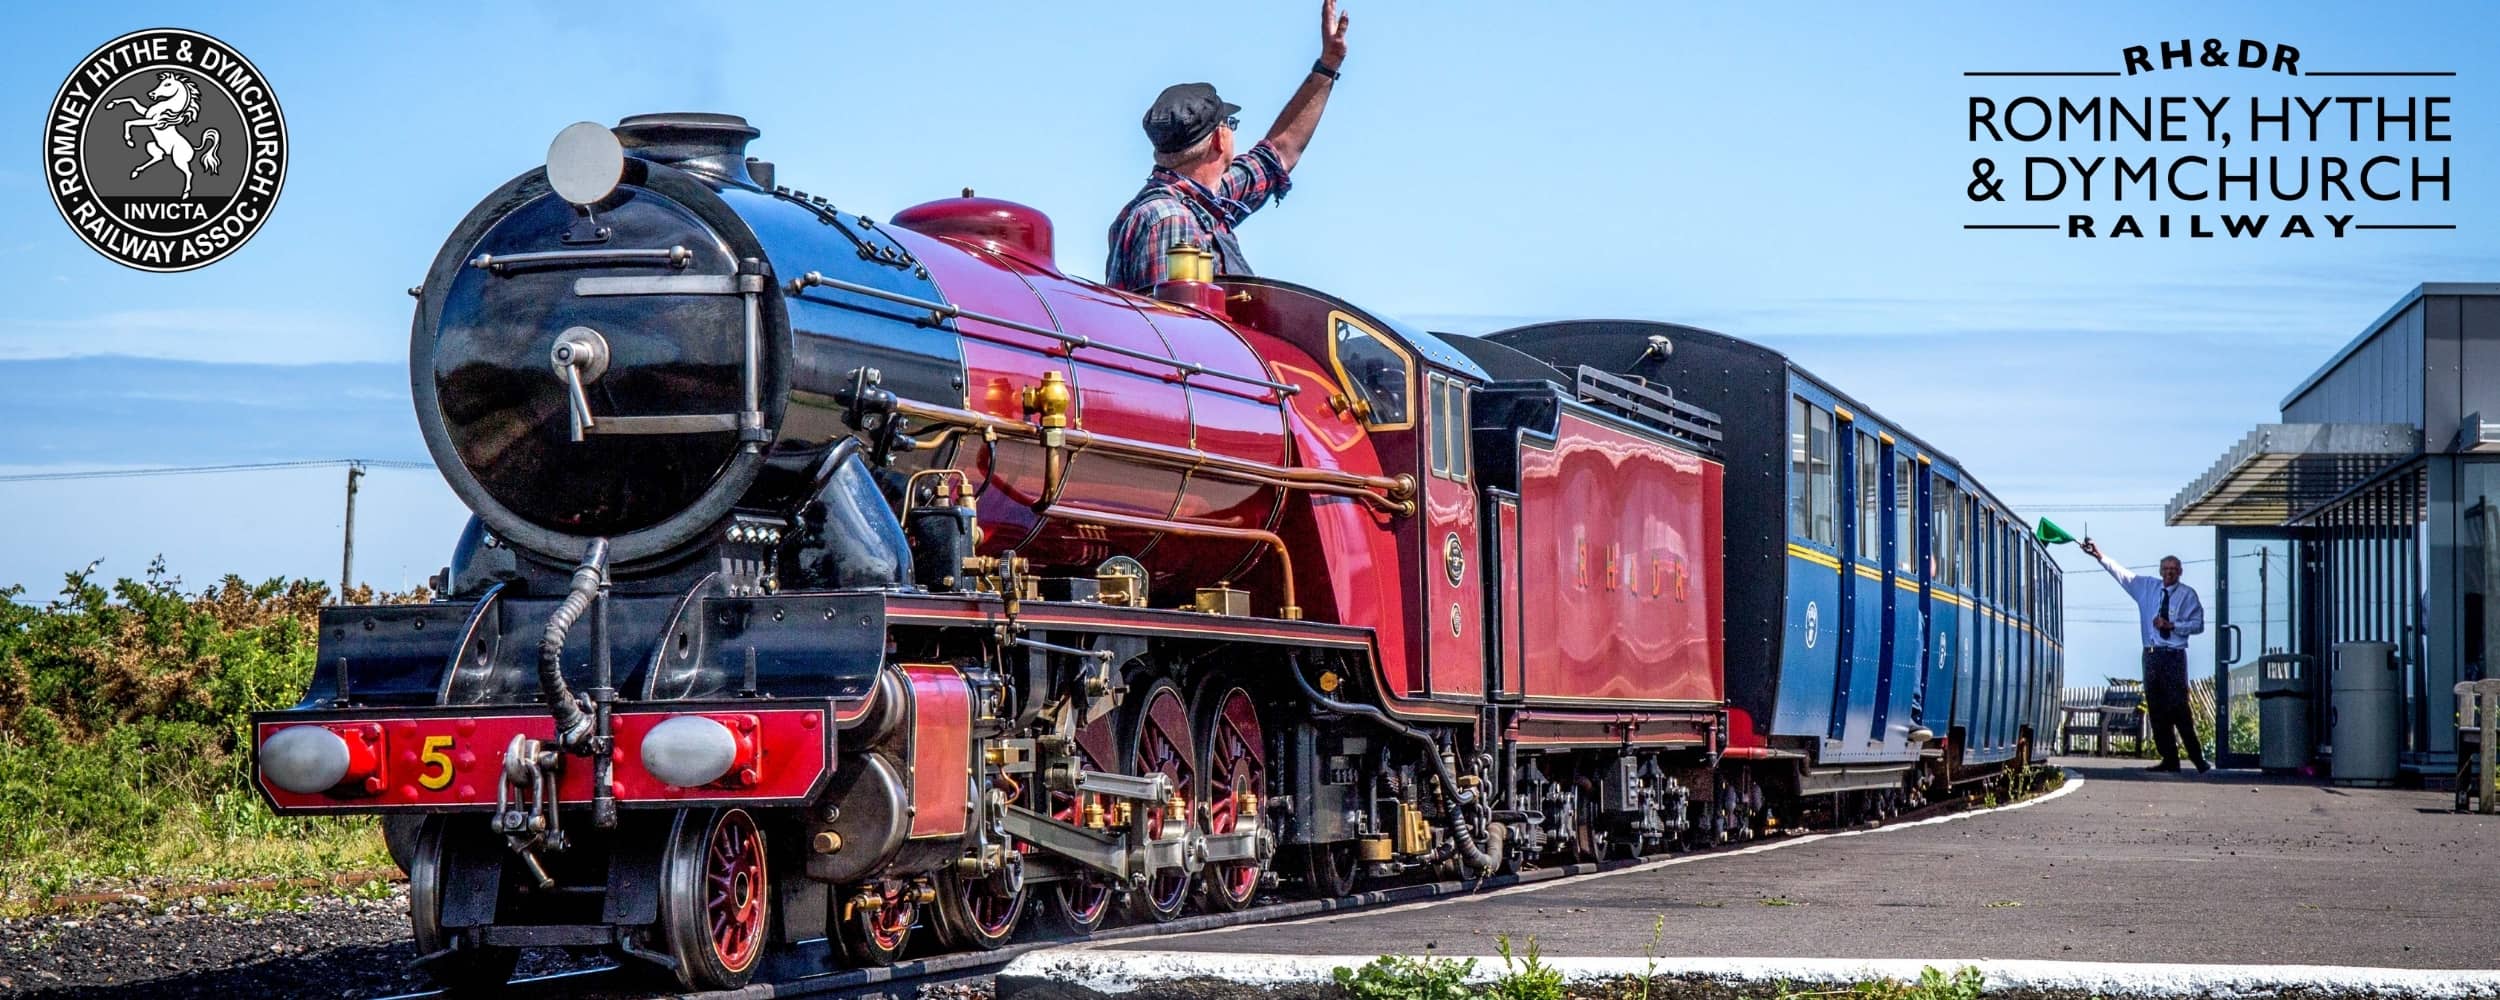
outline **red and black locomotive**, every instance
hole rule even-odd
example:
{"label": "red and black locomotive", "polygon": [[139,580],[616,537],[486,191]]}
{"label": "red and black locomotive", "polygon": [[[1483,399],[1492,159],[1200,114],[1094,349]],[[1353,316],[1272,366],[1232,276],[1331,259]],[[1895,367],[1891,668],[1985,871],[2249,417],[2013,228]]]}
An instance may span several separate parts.
{"label": "red and black locomotive", "polygon": [[[1061,274],[1040,212],[967,193],[875,221],[783,186],[745,148],[757,131],[733,116],[677,114],[567,129],[549,156],[468,213],[417,290],[410,369],[418,423],[449,485],[474,512],[434,604],[325,610],[316,679],[300,706],[256,718],[258,782],[280,813],[382,813],[411,879],[412,926],[427,967],[448,984],[503,980],[523,946],[607,947],[701,989],[740,985],[767,960],[792,972],[892,960],[920,930],[950,947],[996,947],[1035,911],[1070,929],[1246,906],[1266,885],[1335,896],[1365,877],[1426,869],[1480,875],[1564,857],[1624,856],[1750,836],[1802,808],[1889,808],[1972,771],[1958,745],[1961,673],[1905,658],[1906,715],[1874,730],[1785,724],[1801,670],[1778,579],[1729,586],[1729,566],[1779,575],[1782,512],[1817,481],[1791,472],[1787,398],[1716,396],[1725,419],[1677,395],[1677,344],[1725,340],[1687,329],[1623,323],[1563,336],[1436,337],[1310,287],[1214,275],[1202,250],[1175,248],[1174,280],[1139,297]],[[1920,507],[1912,545],[1932,567],[1915,592],[1952,597],[1939,557],[1979,551]],[[1806,615],[1832,717],[1846,715],[1853,660]],[[1866,570],[1855,550],[1833,561],[1845,580]],[[2024,668],[2054,691],[2053,656]],[[1916,621],[1883,643],[1925,641]]]}

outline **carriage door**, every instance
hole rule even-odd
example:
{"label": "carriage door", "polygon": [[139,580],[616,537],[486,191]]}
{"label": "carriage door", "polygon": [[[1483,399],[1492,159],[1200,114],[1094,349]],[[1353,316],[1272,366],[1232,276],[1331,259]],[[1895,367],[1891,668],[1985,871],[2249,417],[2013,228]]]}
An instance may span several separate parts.
{"label": "carriage door", "polygon": [[1907,554],[1915,553],[1916,538],[1902,529],[1908,524],[1908,513],[1903,502],[1908,479],[1895,437],[1887,432],[1880,437],[1879,464],[1885,509],[1880,512],[1883,536],[1882,573],[1879,579],[1882,635],[1876,666],[1877,672],[1867,739],[1872,743],[1889,743],[1888,729],[1903,649],[1917,641],[1917,631],[1903,629],[1902,615],[1909,609],[1902,599],[1901,568]]}
{"label": "carriage door", "polygon": [[1865,543],[1860,539],[1867,522],[1858,509],[1862,502],[1864,465],[1856,457],[1865,444],[1855,431],[1853,416],[1845,410],[1838,410],[1835,434],[1838,446],[1840,521],[1836,640],[1831,647],[1835,660],[1826,739],[1838,742],[1844,735],[1852,693],[1855,658],[1852,651],[1856,642],[1857,568]]}
{"label": "carriage door", "polygon": [[1436,371],[1427,376],[1425,508],[1427,529],[1424,550],[1424,591],[1428,596],[1423,622],[1429,636],[1427,688],[1433,696],[1481,697],[1485,690],[1485,655],[1490,641],[1482,587],[1479,506],[1473,486],[1469,425],[1471,388],[1466,382]]}

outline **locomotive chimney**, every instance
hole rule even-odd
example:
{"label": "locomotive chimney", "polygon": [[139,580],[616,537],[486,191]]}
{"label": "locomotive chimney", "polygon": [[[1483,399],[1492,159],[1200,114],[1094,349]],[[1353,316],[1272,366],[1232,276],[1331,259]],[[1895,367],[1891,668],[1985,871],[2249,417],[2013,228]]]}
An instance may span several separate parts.
{"label": "locomotive chimney", "polygon": [[738,115],[709,113],[679,112],[627,116],[613,130],[627,152],[644,159],[683,169],[696,171],[743,185],[761,186],[749,170],[745,149],[748,143],[759,136],[761,132]]}

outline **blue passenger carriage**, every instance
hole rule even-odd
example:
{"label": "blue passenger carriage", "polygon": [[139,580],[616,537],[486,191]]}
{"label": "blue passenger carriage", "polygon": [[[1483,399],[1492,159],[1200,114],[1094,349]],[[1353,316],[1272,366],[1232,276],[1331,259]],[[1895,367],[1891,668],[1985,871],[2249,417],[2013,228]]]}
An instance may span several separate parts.
{"label": "blue passenger carriage", "polygon": [[2057,567],[2009,509],[1955,459],[1770,348],[1724,335],[1671,323],[1571,320],[1488,335],[1565,371],[1580,364],[1643,380],[1722,416],[1725,431],[1728,756],[1792,761],[1799,793],[1914,791],[1990,775],[2020,755],[2044,756],[2036,733],[2047,732],[2061,675]]}

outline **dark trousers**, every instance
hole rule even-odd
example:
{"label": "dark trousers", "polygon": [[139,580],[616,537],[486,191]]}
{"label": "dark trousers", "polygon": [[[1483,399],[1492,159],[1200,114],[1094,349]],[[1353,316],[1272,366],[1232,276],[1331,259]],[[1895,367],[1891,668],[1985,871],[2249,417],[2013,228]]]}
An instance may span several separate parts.
{"label": "dark trousers", "polygon": [[2190,758],[2202,765],[2205,759],[2194,726],[2189,706],[2185,651],[2177,648],[2146,648],[2142,658],[2147,707],[2152,730],[2162,762],[2175,766],[2179,762],[2179,746],[2184,742]]}

